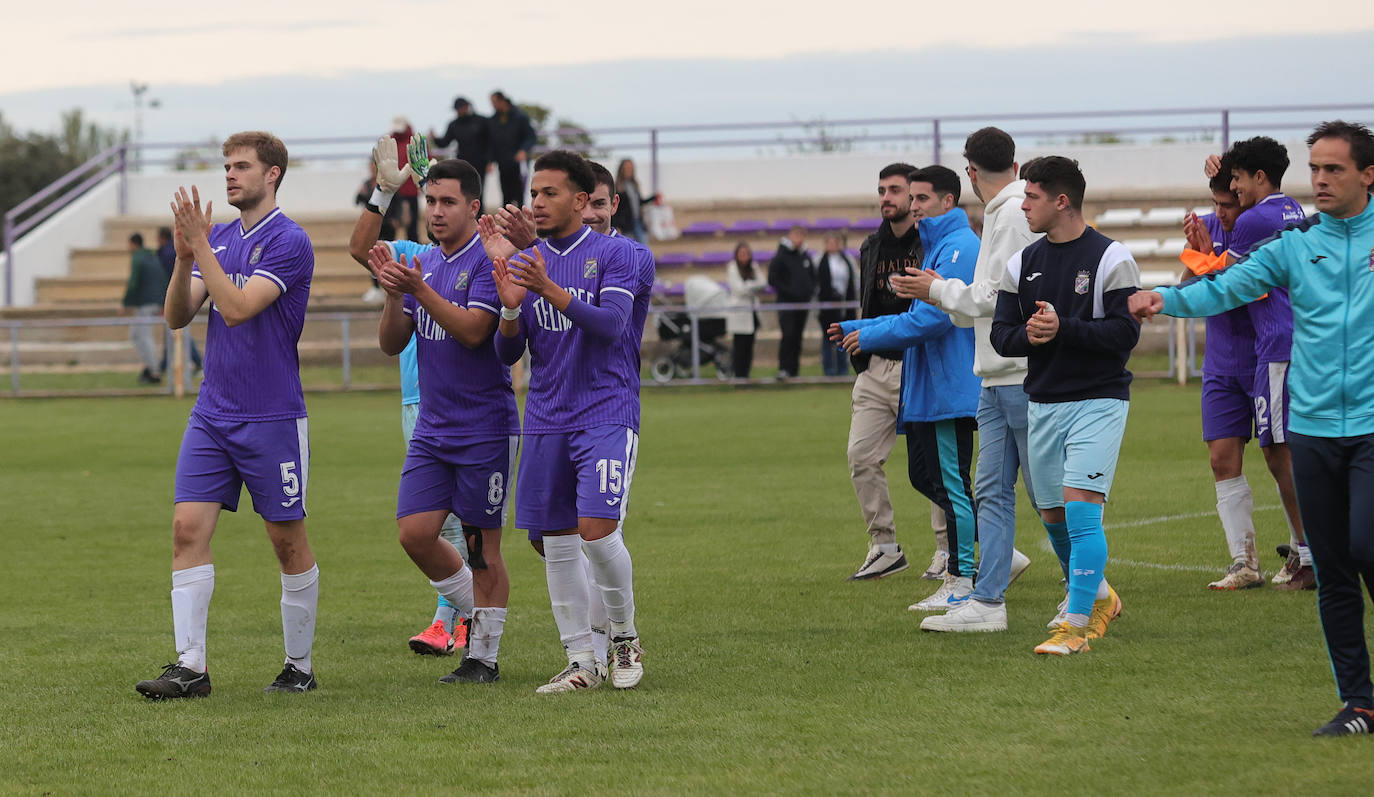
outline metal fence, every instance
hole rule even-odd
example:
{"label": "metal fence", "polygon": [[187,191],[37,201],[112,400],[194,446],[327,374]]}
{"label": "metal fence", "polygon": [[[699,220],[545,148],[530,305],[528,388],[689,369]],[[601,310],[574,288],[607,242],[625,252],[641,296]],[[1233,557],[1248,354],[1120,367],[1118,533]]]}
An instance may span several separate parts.
{"label": "metal fence", "polygon": [[[144,395],[183,395],[199,389],[193,377],[188,335],[204,341],[204,312],[188,328],[173,332],[158,317],[123,317],[92,319],[3,320],[0,325],[9,341],[9,397]],[[659,303],[651,307],[643,343],[643,386],[656,387],[733,384],[738,385],[776,384],[774,376],[733,378],[729,337],[719,322],[725,313],[758,311],[766,322],[762,336],[771,343],[776,337],[773,314],[786,310],[857,310],[857,302],[768,303],[704,308]],[[312,357],[308,367],[323,367],[328,374],[305,384],[309,391],[394,390],[399,384],[394,359],[382,356],[370,334],[377,324],[377,312],[326,312],[307,315],[311,339],[328,354]],[[127,330],[139,325],[161,327],[169,364],[168,377],[161,386],[137,388],[131,384],[138,366],[129,356],[135,350],[127,334],[118,341],[24,342],[25,333],[57,337],[55,333],[118,327]],[[1201,375],[1197,362],[1196,322],[1175,318],[1167,330],[1168,371],[1137,374],[1141,376],[1175,376],[1181,382]],[[129,386],[83,385],[67,388],[40,386],[56,374],[68,378],[82,373],[115,374],[115,380],[128,376]],[[359,341],[374,365],[385,364],[387,377],[379,380],[360,380],[353,350]],[[42,354],[52,361],[54,350],[95,356],[95,362],[80,367],[37,363]],[[786,381],[797,384],[840,384],[852,381],[852,373],[841,376],[795,376]],[[814,316],[808,319],[806,341],[812,352],[831,342],[817,342]],[[680,330],[667,338],[659,331],[664,320]],[[517,386],[524,387],[528,370],[517,369]],[[355,342],[354,332],[367,329],[369,334]],[[772,373],[772,366],[758,365],[759,373]],[[337,334],[321,328],[335,326]]]}

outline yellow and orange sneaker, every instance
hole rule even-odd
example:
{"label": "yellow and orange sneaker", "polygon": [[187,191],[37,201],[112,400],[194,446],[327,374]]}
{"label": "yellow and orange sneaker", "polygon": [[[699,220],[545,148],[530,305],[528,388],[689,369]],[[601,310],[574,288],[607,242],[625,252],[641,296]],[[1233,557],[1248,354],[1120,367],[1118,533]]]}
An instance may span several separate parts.
{"label": "yellow and orange sneaker", "polygon": [[452,655],[456,646],[454,636],[446,630],[442,621],[435,621],[433,624],[420,633],[410,638],[409,643],[411,650],[420,655],[428,655],[443,656]]}
{"label": "yellow and orange sneaker", "polygon": [[1109,584],[1108,589],[1109,593],[1106,598],[1094,601],[1087,628],[1086,639],[1101,639],[1105,634],[1108,625],[1122,613],[1123,605],[1117,592]]}
{"label": "yellow and orange sneaker", "polygon": [[1088,626],[1076,627],[1065,622],[1058,625],[1050,638],[1036,647],[1033,651],[1037,654],[1049,654],[1063,656],[1090,651],[1086,634]]}

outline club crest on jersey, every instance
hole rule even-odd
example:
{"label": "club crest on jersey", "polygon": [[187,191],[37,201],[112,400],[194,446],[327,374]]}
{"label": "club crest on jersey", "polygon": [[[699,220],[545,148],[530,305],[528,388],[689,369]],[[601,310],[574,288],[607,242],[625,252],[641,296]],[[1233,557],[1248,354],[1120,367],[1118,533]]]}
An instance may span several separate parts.
{"label": "club crest on jersey", "polygon": [[1089,289],[1090,279],[1089,273],[1086,270],[1077,272],[1074,283],[1074,290],[1076,294],[1082,295],[1087,293]]}
{"label": "club crest on jersey", "polygon": [[255,265],[260,261],[264,247],[260,244],[252,249],[248,263],[251,265]]}
{"label": "club crest on jersey", "polygon": [[460,274],[455,285],[455,290],[462,290],[467,286],[469,279],[469,271],[462,271]]}
{"label": "club crest on jersey", "polygon": [[1374,273],[1374,248],[1371,248],[1370,254],[1369,265],[1370,271]]}
{"label": "club crest on jersey", "polygon": [[598,261],[596,258],[590,258],[585,261],[584,268],[584,278],[590,278],[595,277],[597,273]]}

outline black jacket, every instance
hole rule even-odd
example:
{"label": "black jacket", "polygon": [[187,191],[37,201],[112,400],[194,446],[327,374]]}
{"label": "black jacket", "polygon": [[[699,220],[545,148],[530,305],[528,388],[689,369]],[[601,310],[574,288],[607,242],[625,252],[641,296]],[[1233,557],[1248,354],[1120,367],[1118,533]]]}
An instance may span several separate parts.
{"label": "black jacket", "polygon": [[489,118],[474,113],[463,116],[457,116],[449,124],[444,134],[435,138],[433,143],[437,147],[446,147],[455,142],[458,144],[457,157],[478,168],[479,172],[492,160],[491,125]]}
{"label": "black jacket", "polygon": [[501,114],[494,114],[490,119],[490,136],[492,161],[501,162],[509,162],[514,160],[517,152],[523,150],[528,154],[536,145],[536,135],[529,118],[521,109],[512,104],[509,111],[503,119]]}
{"label": "black jacket", "polygon": [[816,269],[810,255],[803,250],[795,250],[781,242],[776,253],[770,262],[768,272],[768,284],[777,291],[777,301],[791,303],[810,302],[814,298],[816,289]]}
{"label": "black jacket", "polygon": [[[829,255],[825,253],[819,255],[817,277],[819,287],[818,298],[822,302],[854,301],[857,297],[857,283],[854,262],[845,252],[837,253],[849,266],[850,277],[843,293],[835,290],[832,278]],[[820,310],[819,319],[823,327],[833,323],[854,318],[854,310]]]}
{"label": "black jacket", "polygon": [[[880,254],[880,239],[882,227],[870,235],[862,243],[860,249],[859,302],[860,301],[860,318],[870,318],[887,314],[878,312],[875,306],[875,287],[878,279],[877,265]],[[924,253],[919,234],[913,235],[906,255],[919,263],[924,259]],[[872,352],[862,352],[850,357],[856,373],[861,373],[867,368]],[[902,359],[902,351],[881,353],[888,358],[899,361]],[[890,230],[890,226],[885,220],[882,224]]]}

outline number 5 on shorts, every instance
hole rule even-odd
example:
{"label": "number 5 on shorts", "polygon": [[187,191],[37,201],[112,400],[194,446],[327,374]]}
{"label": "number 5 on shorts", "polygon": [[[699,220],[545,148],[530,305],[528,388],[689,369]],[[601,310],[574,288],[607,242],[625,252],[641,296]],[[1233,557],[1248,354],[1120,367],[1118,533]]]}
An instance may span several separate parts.
{"label": "number 5 on shorts", "polygon": [[298,475],[295,473],[296,465],[295,461],[289,461],[280,463],[281,477],[283,488],[283,494],[289,497],[298,496],[300,487]]}

